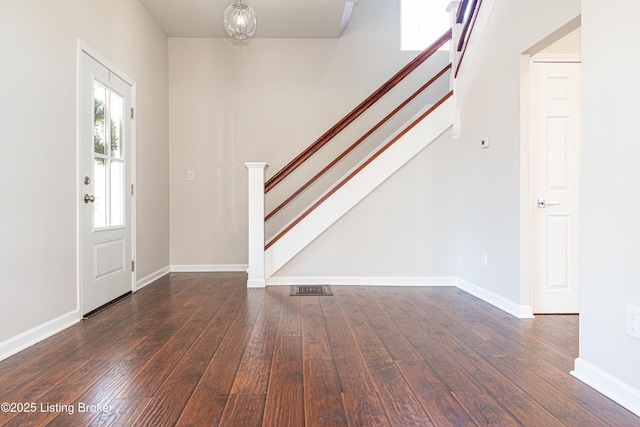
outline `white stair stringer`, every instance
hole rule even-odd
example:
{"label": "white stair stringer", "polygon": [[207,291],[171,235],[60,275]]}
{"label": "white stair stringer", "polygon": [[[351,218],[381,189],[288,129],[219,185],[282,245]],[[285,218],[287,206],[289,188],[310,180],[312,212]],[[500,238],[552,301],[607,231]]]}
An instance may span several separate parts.
{"label": "white stair stringer", "polygon": [[268,279],[303,249],[371,192],[433,141],[453,124],[454,104],[453,97],[449,97],[426,117],[412,128],[387,149],[347,182],[265,251],[265,279]]}

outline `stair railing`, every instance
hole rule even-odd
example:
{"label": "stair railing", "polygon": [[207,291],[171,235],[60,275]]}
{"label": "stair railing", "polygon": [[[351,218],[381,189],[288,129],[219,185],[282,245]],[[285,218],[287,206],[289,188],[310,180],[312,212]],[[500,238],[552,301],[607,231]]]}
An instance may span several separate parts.
{"label": "stair railing", "polygon": [[433,55],[441,47],[446,43],[451,40],[451,28],[431,45],[418,55],[398,72],[331,128],[304,150],[290,162],[280,170],[273,175],[265,184],[265,193],[267,193],[330,141],[338,134],[365,112],[399,83],[420,66],[425,61]]}
{"label": "stair railing", "polygon": [[298,155],[265,183],[266,211],[265,223],[268,245],[273,244],[272,237],[278,235],[299,214],[328,190],[343,176],[369,155],[414,115],[439,99],[449,90],[448,80],[442,77],[450,74],[451,67],[447,62],[447,55],[441,51],[433,61],[428,61],[442,45],[449,42],[451,32],[447,31],[440,38],[397,73],[317,140]]}
{"label": "stair railing", "polygon": [[[264,217],[266,222],[270,219],[321,177],[330,169],[343,159],[384,124],[389,121],[392,117],[424,91],[448,71],[452,68],[452,64],[447,65],[403,102],[345,150],[305,183],[297,190]],[[265,193],[268,189],[265,185]]]}

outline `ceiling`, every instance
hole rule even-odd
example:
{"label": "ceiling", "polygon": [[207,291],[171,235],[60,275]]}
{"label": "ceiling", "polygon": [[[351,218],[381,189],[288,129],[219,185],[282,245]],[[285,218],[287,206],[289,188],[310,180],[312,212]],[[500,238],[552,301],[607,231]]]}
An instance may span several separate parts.
{"label": "ceiling", "polygon": [[[344,0],[245,0],[254,9],[258,22],[255,38],[335,38],[339,37],[349,20],[355,0],[348,2]],[[139,0],[169,37],[226,37],[222,24],[224,10],[233,0]]]}

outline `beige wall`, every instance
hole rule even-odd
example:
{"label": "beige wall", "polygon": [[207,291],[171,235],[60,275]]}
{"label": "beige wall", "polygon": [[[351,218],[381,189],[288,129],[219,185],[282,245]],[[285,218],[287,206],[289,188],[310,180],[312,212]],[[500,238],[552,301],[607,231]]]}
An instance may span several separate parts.
{"label": "beige wall", "polygon": [[77,310],[77,205],[78,201],[77,152],[77,72],[78,38],[87,44],[137,83],[137,230],[138,278],[168,266],[169,257],[168,236],[168,103],[167,38],[138,1],[122,0],[101,1],[93,0],[1,0],[0,5],[0,51],[2,55],[0,70],[0,115],[2,166],[0,170],[0,257],[2,269],[0,284],[0,342]]}
{"label": "beige wall", "polygon": [[[171,265],[234,265],[247,263],[246,161],[264,161],[270,164],[267,175],[271,175],[322,134],[415,56],[416,52],[399,52],[398,1],[368,0],[357,5],[345,34],[339,39],[256,39],[238,46],[225,39],[169,39],[171,151]],[[187,171],[194,171],[195,181],[187,181]]]}

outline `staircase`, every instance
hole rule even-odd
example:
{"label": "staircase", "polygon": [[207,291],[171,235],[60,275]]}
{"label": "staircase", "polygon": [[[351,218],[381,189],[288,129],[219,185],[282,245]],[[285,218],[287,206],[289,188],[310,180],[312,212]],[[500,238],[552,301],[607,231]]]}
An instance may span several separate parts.
{"label": "staircase", "polygon": [[[452,13],[452,28],[448,31],[289,163],[265,182],[266,163],[246,163],[249,173],[249,254],[248,287],[263,287],[274,274],[304,248],[452,125],[455,119],[454,80],[482,0],[463,0]],[[359,137],[355,129],[367,122],[364,118],[382,104],[381,100],[404,81],[420,87],[390,112],[385,115]],[[428,60],[447,42],[451,43],[450,63],[424,83],[415,84],[415,77],[425,74],[420,66]],[[341,139],[356,138],[345,150]],[[297,188],[291,189],[291,183],[295,183]],[[327,159],[332,160],[327,164],[321,163]],[[270,208],[265,216],[265,206]],[[323,156],[315,155],[322,150]]]}
{"label": "staircase", "polygon": [[420,117],[409,124],[402,133],[388,141],[382,148],[357,167],[328,192],[315,202],[301,215],[278,234],[266,245],[265,258],[265,274],[267,278],[272,275],[319,235],[435,139],[453,124],[453,102],[451,98],[451,91],[445,97]]}

